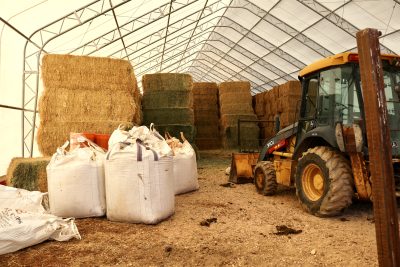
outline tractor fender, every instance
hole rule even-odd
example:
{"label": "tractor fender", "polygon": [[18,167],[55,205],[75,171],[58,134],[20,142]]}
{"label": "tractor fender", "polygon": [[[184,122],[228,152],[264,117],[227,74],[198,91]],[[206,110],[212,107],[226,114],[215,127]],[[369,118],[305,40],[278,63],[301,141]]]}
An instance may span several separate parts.
{"label": "tractor fender", "polygon": [[330,126],[320,126],[310,131],[303,135],[301,139],[297,143],[293,155],[292,160],[296,160],[301,157],[303,152],[307,151],[310,148],[318,146],[327,146],[335,148],[339,148],[336,140],[335,129]]}

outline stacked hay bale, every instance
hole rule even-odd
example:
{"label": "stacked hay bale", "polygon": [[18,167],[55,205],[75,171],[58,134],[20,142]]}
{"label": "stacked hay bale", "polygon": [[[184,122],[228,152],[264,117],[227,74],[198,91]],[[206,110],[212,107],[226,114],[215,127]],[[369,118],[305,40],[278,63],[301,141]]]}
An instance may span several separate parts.
{"label": "stacked hay bale", "polygon": [[280,129],[281,129],[290,125],[296,122],[299,114],[296,115],[296,107],[298,106],[298,102],[301,97],[301,86],[299,81],[289,81],[284,84],[273,87],[271,90],[255,95],[255,109],[257,112],[258,119],[269,121],[260,123],[261,127],[261,135],[263,139],[271,139],[275,134],[275,122],[278,117]]}
{"label": "stacked hay bale", "polygon": [[273,129],[273,123],[271,123],[271,119],[270,118],[266,116],[266,109],[271,105],[266,105],[264,99],[266,94],[268,94],[268,91],[264,91],[253,96],[253,107],[257,116],[257,118],[262,122],[259,122],[260,132],[260,139],[265,140],[267,136],[269,136],[268,130],[272,127]]}
{"label": "stacked hay bale", "polygon": [[213,149],[217,149],[221,147],[221,141],[219,133],[219,125],[218,102],[218,87],[216,83],[208,82],[199,82],[193,84],[194,112],[194,123],[197,131],[195,141],[196,146],[201,150]]}
{"label": "stacked hay bale", "polygon": [[300,105],[299,101],[301,97],[301,85],[299,81],[289,81],[284,84],[279,85],[279,101],[277,101],[277,111],[279,116],[280,122],[280,129],[284,128],[296,122],[299,115],[297,108],[299,109]]}
{"label": "stacked hay bale", "polygon": [[60,145],[69,139],[70,132],[91,132],[109,134],[122,123],[130,123],[141,124],[141,118],[140,97],[135,76],[129,61],[114,59],[82,56],[62,55],[45,55],[42,62],[42,75],[44,90],[39,102],[40,125],[37,139],[40,152],[46,156],[52,155]]}
{"label": "stacked hay bale", "polygon": [[13,158],[7,170],[6,179],[6,185],[33,191],[47,192],[47,178],[46,167],[50,161],[50,157],[41,157],[39,158]]}
{"label": "stacked hay bale", "polygon": [[[254,112],[252,106],[252,99],[250,91],[250,82],[238,81],[240,82],[224,82],[219,85],[219,91],[220,113],[221,118],[220,120],[222,141],[223,147],[229,149],[236,148],[238,145],[238,119],[249,120],[257,120],[257,117]],[[258,124],[255,122],[247,122],[241,123],[240,134],[242,147],[252,149],[258,148],[259,130]]]}
{"label": "stacked hay bale", "polygon": [[192,91],[193,83],[192,78],[189,74],[167,73],[159,73],[155,74],[147,74],[142,77],[143,91],[143,114],[144,124],[148,126],[152,123],[154,123],[158,131],[162,134],[169,132],[172,136],[179,137],[181,131],[190,143],[193,144],[195,136],[193,101],[193,95]]}

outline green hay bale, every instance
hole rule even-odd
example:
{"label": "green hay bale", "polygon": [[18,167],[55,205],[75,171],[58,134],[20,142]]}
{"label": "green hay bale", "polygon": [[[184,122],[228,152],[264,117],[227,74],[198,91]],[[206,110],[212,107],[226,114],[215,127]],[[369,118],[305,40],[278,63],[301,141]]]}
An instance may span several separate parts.
{"label": "green hay bale", "polygon": [[151,91],[147,91],[143,96],[142,101],[143,109],[162,108],[193,108],[193,95],[191,91],[157,91],[155,92]]}
{"label": "green hay bale", "polygon": [[143,113],[144,117],[144,121],[146,125],[151,123],[160,124],[189,124],[194,125],[194,114],[193,109],[187,108],[158,108],[156,109],[144,109]]}
{"label": "green hay bale", "polygon": [[195,143],[199,150],[206,150],[219,149],[222,147],[221,140],[217,138],[196,138]]}
{"label": "green hay bale", "polygon": [[194,82],[193,85],[193,94],[196,95],[207,95],[211,96],[212,95],[217,96],[218,92],[218,86],[216,83],[212,82]]}
{"label": "green hay bale", "polygon": [[46,168],[50,160],[49,156],[48,158],[13,158],[8,168],[6,176],[7,185],[32,191],[36,191],[47,192],[47,177]]}
{"label": "green hay bale", "polygon": [[[240,129],[240,135],[242,144],[248,146],[253,144],[254,150],[259,143],[260,130],[258,126],[254,125],[243,125]],[[222,139],[223,147],[227,149],[233,148],[237,148],[238,146],[238,131],[237,126],[229,126],[227,127],[223,127],[221,130]]]}
{"label": "green hay bale", "polygon": [[[221,116],[221,124],[223,127],[232,126],[237,126],[238,122],[239,119],[244,120],[256,120],[258,119],[256,115],[254,114],[225,114]],[[242,122],[241,125],[257,125],[257,123],[249,122]]]}
{"label": "green hay bale", "polygon": [[250,82],[246,81],[236,81],[234,82],[223,82],[219,84],[219,95],[221,95],[227,93],[250,93]]}
{"label": "green hay bale", "polygon": [[155,124],[156,129],[160,134],[164,136],[166,131],[167,132],[171,134],[169,135],[180,137],[180,132],[183,132],[184,135],[187,140],[191,143],[193,143],[196,135],[196,129],[193,125],[173,124],[168,125],[162,124]]}
{"label": "green hay bale", "polygon": [[85,132],[103,134],[110,134],[121,124],[129,124],[132,122],[126,121],[114,121],[110,120],[108,121],[100,121],[84,122],[80,121],[60,122],[56,123],[52,122],[39,127],[37,139],[39,150],[44,156],[49,156],[53,155],[56,151],[56,149],[65,143],[65,141],[69,140],[70,134],[72,132],[78,133]]}
{"label": "green hay bale", "polygon": [[192,90],[193,85],[193,81],[191,75],[187,74],[173,73],[158,73],[154,74],[145,74],[142,78],[143,91],[145,95],[148,91],[171,91],[169,90],[176,91],[188,91]]}
{"label": "green hay bale", "polygon": [[231,103],[229,104],[221,104],[220,108],[220,112],[221,116],[225,114],[254,114],[254,111],[250,103],[243,104]]}

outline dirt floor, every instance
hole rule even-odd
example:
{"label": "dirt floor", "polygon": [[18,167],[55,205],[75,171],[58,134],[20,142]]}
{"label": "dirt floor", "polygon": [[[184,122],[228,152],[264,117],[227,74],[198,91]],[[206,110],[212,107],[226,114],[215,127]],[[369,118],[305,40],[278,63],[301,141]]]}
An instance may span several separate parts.
{"label": "dirt floor", "polygon": [[227,183],[226,168],[230,162],[230,156],[226,151],[202,152],[202,159],[198,162],[200,191],[176,196],[176,213],[169,219],[155,226],[109,222],[105,217],[75,220],[83,240],[62,242],[50,241],[12,253],[0,256],[0,266],[96,266],[100,265],[145,266],[377,266],[377,257],[372,207],[370,203],[355,202],[342,216],[331,218],[320,218],[309,215],[302,210],[293,190],[281,190],[276,196],[270,197],[258,195],[253,184],[244,184],[226,187],[220,185]]}

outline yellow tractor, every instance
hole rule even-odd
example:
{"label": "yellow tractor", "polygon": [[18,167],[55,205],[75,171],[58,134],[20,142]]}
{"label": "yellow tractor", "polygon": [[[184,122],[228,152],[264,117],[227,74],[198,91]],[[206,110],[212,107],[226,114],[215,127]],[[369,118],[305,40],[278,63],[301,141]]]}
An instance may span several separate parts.
{"label": "yellow tractor", "polygon": [[[254,181],[257,191],[264,195],[275,195],[278,184],[296,188],[296,193],[302,206],[307,212],[319,216],[331,216],[339,214],[350,205],[354,196],[363,200],[371,199],[371,184],[369,172],[369,160],[365,124],[364,107],[361,86],[358,54],[347,52],[325,58],[306,67],[298,74],[302,85],[302,94],[298,119],[296,123],[281,130],[271,139],[267,141],[259,156],[257,164],[254,169]],[[388,110],[392,149],[392,158],[395,176],[396,196],[400,190],[400,57],[393,55],[382,55],[385,92]]]}

